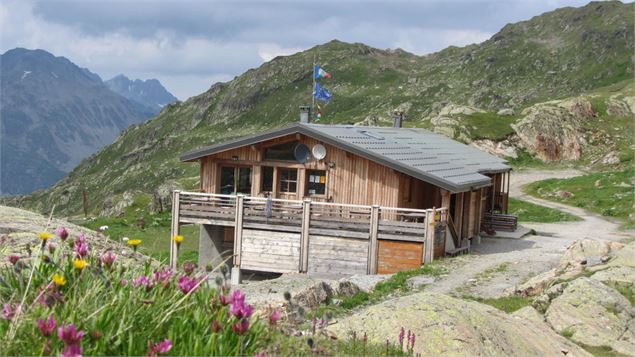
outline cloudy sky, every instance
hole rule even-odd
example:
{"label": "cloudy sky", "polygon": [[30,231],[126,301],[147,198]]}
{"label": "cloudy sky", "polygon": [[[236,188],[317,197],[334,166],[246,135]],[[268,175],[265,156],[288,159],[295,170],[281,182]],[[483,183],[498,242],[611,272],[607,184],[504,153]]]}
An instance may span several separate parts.
{"label": "cloudy sky", "polygon": [[401,48],[417,54],[431,53],[452,45],[459,46],[484,41],[506,24],[523,20],[563,6],[583,6],[588,0],[472,0],[366,1],[204,1],[103,1],[81,0],[59,1],[1,0],[0,5],[0,53],[18,47],[44,49],[58,56],[63,56],[107,79],[121,73],[133,78],[158,78],[173,94],[182,99],[201,93],[218,81],[225,81],[278,55],[291,54],[334,39],[350,42],[360,42],[379,48]]}

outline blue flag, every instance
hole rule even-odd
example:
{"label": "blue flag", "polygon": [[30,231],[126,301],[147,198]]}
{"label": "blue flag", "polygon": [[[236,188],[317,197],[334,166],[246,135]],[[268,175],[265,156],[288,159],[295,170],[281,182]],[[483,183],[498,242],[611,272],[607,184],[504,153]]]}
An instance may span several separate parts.
{"label": "blue flag", "polygon": [[326,102],[330,102],[330,101],[332,97],[332,93],[327,89],[323,87],[318,83],[316,81],[313,93],[313,95],[317,100]]}

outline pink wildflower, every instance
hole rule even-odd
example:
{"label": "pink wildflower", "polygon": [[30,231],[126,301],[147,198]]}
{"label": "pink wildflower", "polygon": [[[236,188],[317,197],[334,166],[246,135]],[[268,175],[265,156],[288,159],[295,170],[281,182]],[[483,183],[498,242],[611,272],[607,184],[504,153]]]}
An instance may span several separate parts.
{"label": "pink wildflower", "polygon": [[401,348],[403,349],[403,344],[405,335],[405,331],[404,327],[401,327],[400,332],[398,337]]}
{"label": "pink wildflower", "polygon": [[188,275],[190,275],[196,270],[197,266],[197,264],[188,261],[188,262],[183,263],[182,267],[184,272]]}
{"label": "pink wildflower", "polygon": [[269,323],[270,325],[274,325],[280,320],[281,316],[281,312],[277,309],[276,309],[272,311],[272,312],[269,316]]}
{"label": "pink wildflower", "polygon": [[154,285],[154,283],[150,281],[150,280],[147,276],[143,275],[144,276],[141,276],[132,280],[132,285],[136,287],[140,286],[144,286],[149,289],[153,287]]}
{"label": "pink wildflower", "polygon": [[221,331],[223,329],[223,325],[219,322],[220,321],[214,320],[211,325],[211,328],[213,333],[217,333]]}
{"label": "pink wildflower", "polygon": [[241,335],[248,331],[249,327],[249,321],[248,319],[244,319],[240,321],[233,324],[232,329],[236,334]]}
{"label": "pink wildflower", "polygon": [[71,345],[67,345],[61,354],[61,357],[82,357],[82,353],[83,353],[81,346],[77,344],[73,344]]}
{"label": "pink wildflower", "polygon": [[84,233],[80,233],[76,240],[76,243],[86,243],[86,237]]}
{"label": "pink wildflower", "polygon": [[5,303],[3,306],[2,314],[2,318],[6,320],[10,320],[17,314],[21,311],[22,305],[20,304],[13,304]]}
{"label": "pink wildflower", "polygon": [[198,280],[194,278],[191,278],[187,276],[183,276],[179,278],[178,285],[179,289],[185,294],[187,294],[196,289],[198,282]]}
{"label": "pink wildflower", "polygon": [[50,254],[54,254],[55,250],[56,250],[56,246],[52,243],[48,243],[47,247]]}
{"label": "pink wildflower", "polygon": [[55,330],[57,326],[56,320],[55,320],[53,315],[50,315],[47,320],[43,319],[39,319],[37,322],[38,327],[40,331],[44,337],[48,337],[52,335]]}
{"label": "pink wildflower", "polygon": [[15,266],[20,259],[21,258],[17,255],[10,255],[8,258],[9,262],[13,265]]}
{"label": "pink wildflower", "polygon": [[63,341],[65,345],[69,346],[74,345],[79,345],[85,333],[84,331],[80,331],[76,329],[75,325],[71,323],[72,324],[66,325],[61,325],[58,329],[58,337]]}
{"label": "pink wildflower", "polygon": [[75,249],[74,249],[77,255],[82,258],[87,256],[88,254],[88,247],[87,243],[79,241],[75,244]]}
{"label": "pink wildflower", "polygon": [[172,343],[173,342],[168,339],[164,339],[163,341],[156,343],[154,343],[150,342],[148,356],[153,357],[158,355],[156,354],[164,354],[168,352],[172,349],[173,345]]}
{"label": "pink wildflower", "polygon": [[62,241],[64,241],[68,238],[69,234],[67,230],[63,227],[60,227],[55,230],[56,235],[58,235]]}
{"label": "pink wildflower", "polygon": [[112,266],[115,261],[117,257],[116,256],[112,251],[109,250],[105,252],[100,256],[100,260],[102,264],[109,268]]}
{"label": "pink wildflower", "polygon": [[154,272],[153,275],[153,279],[156,283],[160,283],[164,285],[164,286],[168,284],[169,284],[170,279],[174,276],[174,272],[171,269],[167,268],[168,269],[162,269]]}
{"label": "pink wildflower", "polygon": [[219,298],[220,303],[224,306],[231,304],[232,300],[230,296],[222,295]]}
{"label": "pink wildflower", "polygon": [[237,290],[232,295],[232,305],[230,309],[230,314],[234,316],[238,319],[243,319],[248,318],[252,315],[253,311],[253,306],[245,303],[244,296],[241,292]]}

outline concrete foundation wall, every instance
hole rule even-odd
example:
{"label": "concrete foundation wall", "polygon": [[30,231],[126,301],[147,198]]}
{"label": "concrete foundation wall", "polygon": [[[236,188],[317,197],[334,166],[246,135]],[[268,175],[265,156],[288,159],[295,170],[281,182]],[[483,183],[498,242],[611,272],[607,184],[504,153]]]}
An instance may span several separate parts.
{"label": "concrete foundation wall", "polygon": [[[224,244],[225,226],[207,225],[200,225],[199,248],[199,258],[198,263],[199,267],[204,267],[211,263],[215,267],[219,265],[226,257],[233,255],[233,249]],[[233,260],[231,257],[225,264],[229,267],[233,266]]]}

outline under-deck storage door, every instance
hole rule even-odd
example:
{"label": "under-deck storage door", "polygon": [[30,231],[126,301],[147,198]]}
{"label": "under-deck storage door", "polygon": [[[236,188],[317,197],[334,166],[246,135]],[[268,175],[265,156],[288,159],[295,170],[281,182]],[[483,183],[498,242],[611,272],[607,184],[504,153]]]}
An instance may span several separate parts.
{"label": "under-deck storage door", "polygon": [[241,260],[241,269],[270,272],[286,273],[293,272],[299,272],[300,254],[300,234],[291,232],[277,232],[264,230],[250,229],[243,229]]}

